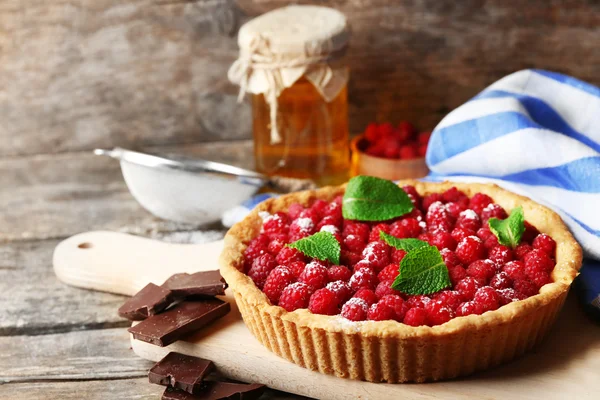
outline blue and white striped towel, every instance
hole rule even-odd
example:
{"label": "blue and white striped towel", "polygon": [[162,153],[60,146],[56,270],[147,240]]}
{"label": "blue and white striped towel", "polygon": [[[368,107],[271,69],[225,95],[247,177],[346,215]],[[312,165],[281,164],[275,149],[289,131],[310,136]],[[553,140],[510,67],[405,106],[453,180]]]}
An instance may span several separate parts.
{"label": "blue and white striped towel", "polygon": [[568,76],[543,70],[524,70],[512,74],[494,83],[472,99],[446,116],[433,131],[426,159],[431,172],[428,180],[447,180],[474,182],[492,182],[509,190],[526,196],[555,210],[567,224],[584,250],[585,262],[579,280],[585,303],[600,311],[600,89]]}
{"label": "blue and white striped towel", "polygon": [[[578,280],[584,303],[600,315],[600,89],[571,77],[542,70],[524,70],[512,74],[494,83],[472,99],[446,116],[434,130],[428,147],[427,164],[432,172],[425,180],[448,180],[472,182],[492,182],[509,190],[526,196],[553,209],[560,214],[584,249],[585,262]],[[257,204],[257,199],[252,199],[229,216],[229,223],[235,222]]]}

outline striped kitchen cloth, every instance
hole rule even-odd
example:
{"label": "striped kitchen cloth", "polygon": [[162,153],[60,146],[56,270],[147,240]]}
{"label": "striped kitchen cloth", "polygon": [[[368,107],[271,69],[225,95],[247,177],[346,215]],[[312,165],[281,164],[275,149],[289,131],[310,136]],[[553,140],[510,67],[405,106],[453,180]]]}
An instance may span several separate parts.
{"label": "striped kitchen cloth", "polygon": [[425,179],[495,183],[509,190],[526,196],[553,209],[561,216],[583,248],[585,260],[578,283],[586,305],[600,316],[600,88],[562,74],[541,70],[524,70],[512,74],[494,83],[472,99],[447,115],[435,128],[431,137],[426,158],[431,174]]}

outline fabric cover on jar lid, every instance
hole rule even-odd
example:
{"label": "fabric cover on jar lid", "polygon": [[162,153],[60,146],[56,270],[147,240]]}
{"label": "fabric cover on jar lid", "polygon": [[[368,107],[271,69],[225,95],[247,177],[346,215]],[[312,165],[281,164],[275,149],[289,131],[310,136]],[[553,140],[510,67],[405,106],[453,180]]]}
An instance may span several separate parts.
{"label": "fabric cover on jar lid", "polygon": [[233,83],[240,85],[239,101],[247,92],[264,95],[270,107],[271,129],[271,142],[276,143],[282,141],[276,123],[277,117],[277,98],[284,89],[290,87],[303,76],[312,83],[326,101],[331,102],[348,82],[349,70],[340,60],[344,54],[350,37],[350,32],[346,18],[342,13],[328,7],[301,5],[291,5],[264,14],[248,22],[241,27],[238,34],[238,42],[240,49],[240,56],[229,69],[228,76]]}

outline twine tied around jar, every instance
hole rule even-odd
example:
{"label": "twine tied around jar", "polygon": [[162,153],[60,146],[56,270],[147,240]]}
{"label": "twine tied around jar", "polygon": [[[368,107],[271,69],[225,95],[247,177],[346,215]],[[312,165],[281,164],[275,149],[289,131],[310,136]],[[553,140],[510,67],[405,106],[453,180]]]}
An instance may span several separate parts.
{"label": "twine tied around jar", "polygon": [[282,136],[277,126],[278,104],[277,100],[282,91],[303,77],[310,81],[327,102],[332,101],[346,85],[349,75],[347,67],[340,61],[346,50],[350,34],[345,16],[339,12],[328,7],[291,5],[264,14],[248,22],[241,27],[238,36],[240,55],[228,71],[229,81],[240,85],[238,100],[240,103],[246,93],[263,94],[270,109],[271,143],[276,144],[282,142]]}

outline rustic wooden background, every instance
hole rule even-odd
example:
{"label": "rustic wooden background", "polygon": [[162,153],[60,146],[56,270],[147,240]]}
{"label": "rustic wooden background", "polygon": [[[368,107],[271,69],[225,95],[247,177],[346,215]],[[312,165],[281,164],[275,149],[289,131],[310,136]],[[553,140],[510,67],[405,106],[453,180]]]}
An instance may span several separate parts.
{"label": "rustic wooden background", "polygon": [[[226,70],[237,54],[236,31],[249,18],[289,2],[276,0],[200,0],[193,2],[169,0],[0,0],[0,305],[0,398],[23,399],[53,398],[76,399],[155,399],[161,388],[146,383],[147,362],[136,357],[129,349],[124,321],[115,314],[123,297],[66,287],[56,280],[51,269],[52,250],[61,239],[85,230],[110,229],[181,242],[221,238],[224,231],[219,225],[197,227],[159,221],[141,209],[129,194],[116,163],[91,155],[92,148],[116,146],[185,152],[251,167],[250,112],[248,104],[236,105],[237,89],[226,82]],[[332,0],[312,3],[331,5],[347,13],[354,30],[351,53],[350,120],[353,133],[361,130],[369,120],[413,120],[425,129],[433,127],[443,115],[501,76],[523,68],[535,67],[564,72],[600,85],[600,1],[596,0],[460,0]],[[293,398],[273,392],[270,399]]]}

